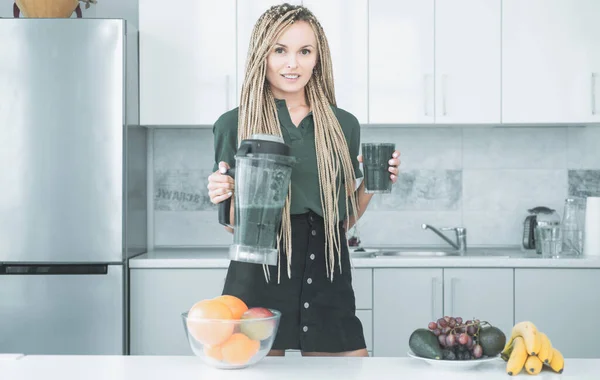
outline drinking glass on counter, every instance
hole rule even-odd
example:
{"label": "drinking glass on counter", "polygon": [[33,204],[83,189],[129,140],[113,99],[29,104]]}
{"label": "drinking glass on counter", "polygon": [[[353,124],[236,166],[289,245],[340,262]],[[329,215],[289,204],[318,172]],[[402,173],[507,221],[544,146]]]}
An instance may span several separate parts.
{"label": "drinking glass on counter", "polygon": [[560,225],[542,225],[535,227],[538,231],[539,240],[538,241],[541,249],[541,253],[542,257],[549,258],[553,258],[559,256],[562,250],[562,233]]}

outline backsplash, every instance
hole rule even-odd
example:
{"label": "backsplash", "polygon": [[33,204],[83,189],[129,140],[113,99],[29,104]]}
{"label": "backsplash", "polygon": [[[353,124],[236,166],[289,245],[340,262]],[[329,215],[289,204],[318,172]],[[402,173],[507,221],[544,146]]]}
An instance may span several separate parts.
{"label": "backsplash", "polygon": [[[399,128],[364,126],[362,130],[362,142],[393,141],[402,154],[401,175],[391,194],[374,196],[368,209],[359,222],[360,238],[364,245],[445,245],[443,241],[430,231],[421,230],[422,222],[436,226],[462,226],[467,228],[469,245],[519,245],[522,234],[522,222],[528,208],[543,205],[554,208],[561,214],[566,196],[600,196],[600,154],[594,142],[600,141],[600,128],[587,127],[536,127],[510,128],[474,127],[454,128],[432,127]],[[211,129],[155,129],[152,133],[154,199],[153,234],[155,246],[181,246],[228,245],[232,237],[218,224],[216,207],[210,203],[207,194],[207,178],[213,167],[213,137]]]}

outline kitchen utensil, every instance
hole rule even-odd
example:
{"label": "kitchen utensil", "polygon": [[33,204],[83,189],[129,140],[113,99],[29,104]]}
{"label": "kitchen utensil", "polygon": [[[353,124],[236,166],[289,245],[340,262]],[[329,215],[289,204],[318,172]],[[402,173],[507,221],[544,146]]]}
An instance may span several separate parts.
{"label": "kitchen utensil", "polygon": [[260,264],[277,265],[277,238],[280,227],[282,212],[288,192],[293,164],[296,160],[290,154],[290,147],[286,145],[281,137],[269,135],[254,135],[250,138],[242,141],[235,156],[235,167],[225,173],[235,178],[235,190],[234,225],[230,221],[231,198],[219,204],[219,222],[234,229],[233,243],[230,247],[229,256],[231,260]]}
{"label": "kitchen utensil", "polygon": [[522,244],[525,249],[536,249],[537,253],[541,254],[539,247],[536,247],[536,227],[539,225],[556,225],[560,224],[560,218],[554,209],[543,206],[539,206],[528,210],[527,211],[531,214],[525,217]]}
{"label": "kitchen utensil", "polygon": [[[264,358],[270,350],[277,334],[281,315],[281,311],[269,309],[273,315],[269,317],[248,319],[211,319],[189,318],[187,312],[181,314],[185,333],[192,352],[210,366],[221,369],[240,369],[254,365]],[[217,336],[225,340],[221,343],[212,346],[203,343],[203,338],[212,338]]]}
{"label": "kitchen utensil", "polygon": [[362,143],[363,168],[365,189],[365,193],[391,193],[392,183],[389,170],[389,162],[395,149],[395,144],[391,143]]}
{"label": "kitchen utensil", "polygon": [[585,256],[600,256],[600,197],[588,197],[586,201],[584,236],[584,247],[583,251]]}
{"label": "kitchen utensil", "polygon": [[584,209],[584,204],[583,199],[577,198],[568,198],[565,200],[563,216],[561,223],[562,246],[561,251],[561,256],[578,256],[582,254],[583,250],[583,245],[584,221],[583,217]]}
{"label": "kitchen utensil", "polygon": [[417,356],[413,352],[409,350],[407,355],[412,358],[424,361],[429,364],[439,369],[456,371],[460,371],[473,369],[477,367],[486,362],[495,361],[499,360],[499,356],[491,357],[482,357],[478,359],[464,360],[448,360],[430,359]]}

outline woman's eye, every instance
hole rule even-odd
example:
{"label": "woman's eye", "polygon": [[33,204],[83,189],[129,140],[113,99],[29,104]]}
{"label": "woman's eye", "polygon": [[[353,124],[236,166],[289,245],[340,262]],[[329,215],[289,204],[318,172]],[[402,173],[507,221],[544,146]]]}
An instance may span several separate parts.
{"label": "woman's eye", "polygon": [[275,48],[275,53],[280,54],[284,52],[283,48],[279,47]]}
{"label": "woman's eye", "polygon": [[302,55],[306,55],[310,54],[311,51],[308,49],[303,49],[302,51],[301,49],[301,53]]}

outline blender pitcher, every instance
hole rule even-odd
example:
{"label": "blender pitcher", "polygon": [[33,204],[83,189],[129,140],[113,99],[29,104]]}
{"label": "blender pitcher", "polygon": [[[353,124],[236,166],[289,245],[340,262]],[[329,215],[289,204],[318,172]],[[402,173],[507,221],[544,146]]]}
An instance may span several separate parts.
{"label": "blender pitcher", "polygon": [[230,260],[259,264],[277,265],[277,238],[282,218],[282,214],[289,188],[293,164],[295,160],[290,154],[290,147],[283,142],[281,137],[261,134],[242,141],[235,156],[235,168],[228,170],[227,174],[235,178],[235,189],[234,222],[232,226],[230,219],[231,198],[224,201],[219,205],[219,223],[234,229],[233,243],[228,251]]}

